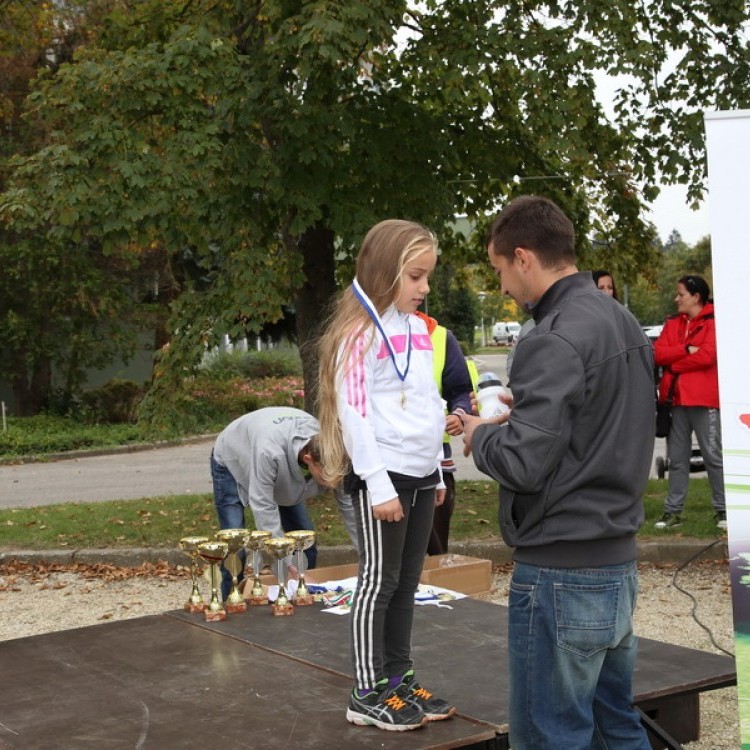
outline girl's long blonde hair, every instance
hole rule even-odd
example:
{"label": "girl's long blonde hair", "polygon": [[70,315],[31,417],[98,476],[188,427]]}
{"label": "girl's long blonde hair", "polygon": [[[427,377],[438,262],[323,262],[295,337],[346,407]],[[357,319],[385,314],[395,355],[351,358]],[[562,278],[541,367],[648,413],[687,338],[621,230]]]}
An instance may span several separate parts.
{"label": "girl's long blonde hair", "polygon": [[[352,347],[359,337],[369,333],[364,352],[374,339],[374,325],[368,314],[354,294],[350,285],[338,296],[318,344],[319,375],[317,412],[320,425],[320,449],[324,481],[338,485],[350,469],[350,461],[345,449],[337,405],[337,383],[349,361]],[[356,279],[381,316],[401,292],[401,278],[404,266],[424,252],[437,253],[437,240],[428,228],[415,222],[391,219],[380,222],[370,229],[363,241],[356,260]]]}

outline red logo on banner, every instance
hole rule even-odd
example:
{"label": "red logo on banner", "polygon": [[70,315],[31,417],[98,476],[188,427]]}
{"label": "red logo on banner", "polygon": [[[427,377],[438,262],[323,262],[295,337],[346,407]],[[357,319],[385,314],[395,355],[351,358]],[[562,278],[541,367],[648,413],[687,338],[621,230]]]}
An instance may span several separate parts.
{"label": "red logo on banner", "polygon": [[740,414],[739,416],[740,420],[746,427],[750,428],[750,414],[744,413],[746,414]]}

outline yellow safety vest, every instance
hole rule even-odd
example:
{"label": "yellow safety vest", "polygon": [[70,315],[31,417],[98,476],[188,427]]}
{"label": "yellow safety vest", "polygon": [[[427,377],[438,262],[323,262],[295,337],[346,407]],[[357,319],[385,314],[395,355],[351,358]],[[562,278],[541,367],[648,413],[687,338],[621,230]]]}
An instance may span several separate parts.
{"label": "yellow safety vest", "polygon": [[444,326],[437,325],[430,336],[433,349],[433,367],[434,379],[442,396],[442,375],[445,364],[447,347],[447,330]]}
{"label": "yellow safety vest", "polygon": [[[445,364],[447,348],[447,330],[444,326],[437,325],[430,335],[433,349],[433,375],[439,391],[442,396],[442,375]],[[446,431],[443,438],[444,443],[450,443],[451,436]]]}
{"label": "yellow safety vest", "polygon": [[472,358],[466,357],[466,362],[470,377],[472,389],[476,395],[477,392],[477,387],[479,376],[478,369],[476,363]]}

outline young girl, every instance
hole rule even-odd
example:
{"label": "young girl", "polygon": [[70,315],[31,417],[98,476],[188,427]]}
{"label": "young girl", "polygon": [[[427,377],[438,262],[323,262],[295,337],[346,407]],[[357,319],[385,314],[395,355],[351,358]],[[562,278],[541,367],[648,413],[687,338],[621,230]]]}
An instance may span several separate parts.
{"label": "young girl", "polygon": [[326,481],[337,483],[346,478],[345,486],[353,496],[359,543],[359,576],[351,613],[352,656],[355,682],[347,712],[348,722],[396,731],[420,728],[426,721],[444,719],[454,714],[456,709],[421,687],[415,679],[410,651],[414,601],[431,530],[434,507],[445,495],[439,469],[445,425],[443,406],[433,376],[432,347],[425,323],[414,314],[429,291],[428,281],[437,261],[436,239],[424,226],[408,221],[386,220],[371,228],[363,242],[356,261],[356,278],[339,300],[320,343],[319,415],[321,457]]}

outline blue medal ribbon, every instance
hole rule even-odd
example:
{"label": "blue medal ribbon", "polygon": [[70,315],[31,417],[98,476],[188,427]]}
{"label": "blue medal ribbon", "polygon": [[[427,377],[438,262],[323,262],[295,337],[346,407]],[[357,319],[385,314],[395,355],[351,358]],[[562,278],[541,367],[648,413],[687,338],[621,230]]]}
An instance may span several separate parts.
{"label": "blue medal ribbon", "polygon": [[[389,338],[384,329],[379,315],[372,302],[359,284],[356,278],[352,282],[352,289],[355,296],[364,308],[380,332],[388,349],[394,368],[399,378],[403,384],[409,370],[412,347],[411,344],[411,330],[409,321],[407,315],[407,356],[405,368],[403,372],[399,369],[396,359],[396,353]],[[402,387],[402,407],[406,405]]]}

